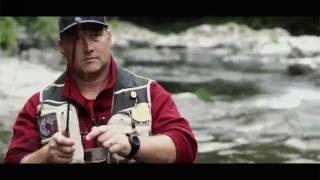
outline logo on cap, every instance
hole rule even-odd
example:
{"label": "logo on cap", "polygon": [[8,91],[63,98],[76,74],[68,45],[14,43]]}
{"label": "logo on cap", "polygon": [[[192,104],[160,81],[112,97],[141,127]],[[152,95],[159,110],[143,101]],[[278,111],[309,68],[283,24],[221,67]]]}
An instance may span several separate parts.
{"label": "logo on cap", "polygon": [[83,19],[80,17],[75,17],[75,21],[78,22],[79,22]]}

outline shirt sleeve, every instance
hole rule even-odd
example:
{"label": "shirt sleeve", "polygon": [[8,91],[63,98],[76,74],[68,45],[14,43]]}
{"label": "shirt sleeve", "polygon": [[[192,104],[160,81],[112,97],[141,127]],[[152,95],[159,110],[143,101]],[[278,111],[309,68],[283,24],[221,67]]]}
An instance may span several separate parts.
{"label": "shirt sleeve", "polygon": [[20,163],[21,159],[28,154],[33,152],[40,148],[41,144],[39,132],[36,118],[37,114],[36,108],[39,103],[39,97],[40,93],[36,93],[27,101],[23,108],[19,113],[13,126],[13,132],[10,144],[9,145],[8,150],[5,156],[4,163]]}
{"label": "shirt sleeve", "polygon": [[152,120],[152,134],[164,134],[170,137],[173,141],[176,147],[176,163],[191,163],[195,160],[197,152],[197,143],[194,135],[188,121],[180,115],[180,114],[171,96],[161,85],[156,82],[152,82],[151,87],[151,98],[152,106],[151,104]]}

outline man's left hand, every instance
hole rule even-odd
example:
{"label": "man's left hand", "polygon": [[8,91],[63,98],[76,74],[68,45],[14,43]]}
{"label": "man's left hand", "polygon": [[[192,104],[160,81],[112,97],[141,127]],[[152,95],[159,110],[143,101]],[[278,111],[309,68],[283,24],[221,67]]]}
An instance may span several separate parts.
{"label": "man's left hand", "polygon": [[92,128],[90,133],[87,134],[86,139],[89,140],[95,139],[100,143],[101,143],[103,147],[107,148],[113,155],[114,158],[121,161],[126,160],[125,155],[126,157],[129,153],[131,149],[131,145],[130,144],[127,136],[119,131],[119,128],[115,125],[101,125],[103,126],[94,127]]}

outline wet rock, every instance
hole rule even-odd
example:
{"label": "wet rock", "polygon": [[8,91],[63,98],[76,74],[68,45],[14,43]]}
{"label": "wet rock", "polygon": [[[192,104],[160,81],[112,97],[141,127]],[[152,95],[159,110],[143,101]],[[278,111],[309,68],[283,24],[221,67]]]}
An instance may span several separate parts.
{"label": "wet rock", "polygon": [[237,55],[227,56],[222,59],[222,60],[224,67],[227,69],[235,71],[256,72],[280,72],[286,69],[286,65],[281,62],[282,59],[276,56],[264,56],[257,54],[235,54]]}
{"label": "wet rock", "polygon": [[300,150],[312,150],[316,151],[319,150],[320,147],[319,142],[320,140],[318,139],[307,140],[293,137],[289,139],[284,142],[287,146],[293,147]]}
{"label": "wet rock", "polygon": [[136,47],[143,47],[153,45],[155,40],[156,40],[162,37],[163,36],[159,34],[151,31],[145,28],[140,27],[128,22],[120,22],[115,25],[116,26],[111,26],[111,30],[113,37],[113,42],[114,46],[126,48],[133,46]]}
{"label": "wet rock", "polygon": [[182,56],[180,52],[175,50],[172,50],[167,48],[159,50],[158,50],[151,48],[142,48],[138,49],[134,49],[127,52],[124,56],[124,60],[126,65],[140,65],[144,66],[153,65],[170,65],[175,64],[182,63]]}
{"label": "wet rock", "polygon": [[296,64],[292,64],[287,67],[287,74],[292,76],[296,76],[305,75],[310,73],[314,71],[313,70],[309,65],[301,64],[294,63]]}
{"label": "wet rock", "polygon": [[286,57],[290,54],[291,50],[291,46],[289,44],[285,43],[278,42],[276,43],[269,43],[261,47],[257,47],[257,53],[262,56],[273,56],[282,57]]}
{"label": "wet rock", "polygon": [[316,36],[310,36],[304,35],[306,36],[295,37],[291,37],[288,39],[288,43],[292,46],[291,47],[298,49],[304,57],[311,57],[316,56],[320,54],[320,38]]}
{"label": "wet rock", "polygon": [[[171,65],[176,63],[176,62],[192,66],[209,66],[221,68],[221,60],[226,69],[255,72],[285,72],[287,69],[288,59],[297,58],[314,57],[320,54],[320,38],[315,36],[308,36],[292,37],[286,30],[279,28],[259,30],[253,30],[247,26],[231,23],[220,25],[212,25],[206,24],[191,28],[183,32],[176,34],[162,35],[134,25],[126,23],[120,23],[118,29],[126,29],[124,33],[116,32],[115,45],[122,44],[128,48],[133,47],[143,47],[143,50],[139,50],[135,52],[129,52],[128,58],[124,60],[136,65],[139,63],[144,64]],[[134,41],[139,42],[134,46]],[[140,53],[146,54],[146,56],[140,55]],[[141,34],[137,34],[140,30]]]}
{"label": "wet rock", "polygon": [[216,69],[222,68],[222,63],[221,62],[224,57],[227,56],[234,54],[234,51],[230,49],[226,48],[190,48],[190,47],[185,50],[183,55],[184,59],[184,63],[192,68],[197,67],[212,67]]}
{"label": "wet rock", "polygon": [[63,65],[65,62],[63,59],[62,55],[58,52],[58,50],[53,48],[51,49],[39,49],[31,48],[21,53],[20,58],[22,60],[26,60],[36,64],[42,64],[55,69],[63,69]]}
{"label": "wet rock", "polygon": [[290,58],[300,58],[304,57],[304,54],[301,49],[300,49],[296,47],[292,47],[290,52],[287,57]]}

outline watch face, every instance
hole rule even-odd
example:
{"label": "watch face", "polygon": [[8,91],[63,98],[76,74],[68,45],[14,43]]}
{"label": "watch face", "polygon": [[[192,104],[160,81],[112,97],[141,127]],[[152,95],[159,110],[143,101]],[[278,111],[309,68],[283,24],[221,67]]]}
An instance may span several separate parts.
{"label": "watch face", "polygon": [[132,139],[132,143],[136,145],[140,145],[140,142],[138,137],[136,136],[132,136],[131,141]]}

